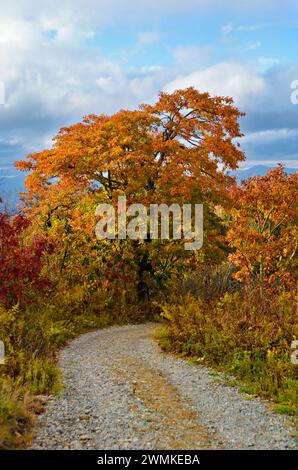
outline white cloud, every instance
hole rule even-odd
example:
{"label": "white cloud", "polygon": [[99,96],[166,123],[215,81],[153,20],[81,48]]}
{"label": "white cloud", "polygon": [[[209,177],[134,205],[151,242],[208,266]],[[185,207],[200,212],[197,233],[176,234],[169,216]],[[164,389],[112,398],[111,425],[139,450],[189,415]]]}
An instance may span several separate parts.
{"label": "white cloud", "polygon": [[241,121],[242,130],[245,135],[240,141],[242,147],[245,150],[249,166],[252,162],[265,163],[290,162],[290,166],[298,166],[296,149],[298,142],[297,117],[298,107],[291,104],[290,99],[290,84],[294,77],[298,77],[298,65],[281,66],[277,65],[262,72],[258,66],[254,67],[247,63],[221,63],[197,70],[191,73],[181,74],[163,88],[169,92],[187,87],[192,86],[203,92],[208,91],[213,95],[229,96],[233,97],[237,106],[247,114]]}
{"label": "white cloud", "polygon": [[173,81],[167,84],[165,88],[168,92],[187,87],[193,86],[201,91],[209,91],[211,95],[232,96],[239,106],[245,106],[246,103],[262,93],[266,90],[266,84],[264,78],[258,75],[246,66],[238,63],[230,62],[232,63],[220,63],[209,67],[205,69],[198,70],[187,75],[178,77]]}
{"label": "white cloud", "polygon": [[140,48],[145,47],[149,45],[155,44],[159,42],[162,36],[161,33],[160,33],[156,31],[149,31],[145,32],[139,33],[138,38],[138,45]]}
{"label": "white cloud", "polygon": [[262,44],[260,41],[256,41],[248,43],[246,48],[248,49],[246,50],[254,50],[260,48]]}
{"label": "white cloud", "polygon": [[[12,145],[12,140],[28,150],[34,150],[45,143],[62,125],[66,125],[79,119],[86,114],[103,112],[108,113],[116,111],[120,107],[134,107],[141,101],[152,100],[162,85],[164,78],[164,70],[157,66],[134,68],[124,63],[114,61],[103,56],[98,46],[86,44],[84,39],[93,35],[89,24],[81,23],[81,16],[72,17],[69,11],[62,10],[55,17],[27,18],[19,19],[2,16],[0,20],[0,52],[3,52],[0,64],[0,79],[4,82],[6,90],[6,104],[0,107],[0,126],[7,145]],[[139,35],[139,46],[145,47],[159,40],[161,34],[147,32]]]}
{"label": "white cloud", "polygon": [[279,59],[271,57],[259,57],[257,60],[260,65],[263,69],[266,69],[274,66],[279,64],[280,63]]}
{"label": "white cloud", "polygon": [[213,53],[213,47],[210,45],[204,45],[200,46],[194,45],[187,45],[185,46],[180,46],[176,47],[173,51],[173,55],[175,62],[176,67],[180,72],[185,71],[195,70],[203,66]]}
{"label": "white cloud", "polygon": [[292,129],[285,128],[281,129],[269,129],[264,131],[254,132],[250,133],[246,135],[241,139],[243,143],[259,143],[274,142],[280,140],[287,140],[291,138],[298,138],[298,129]]}
{"label": "white cloud", "polygon": [[222,27],[222,32],[224,35],[228,35],[229,34],[233,31],[233,27],[231,23],[227,24]]}
{"label": "white cloud", "polygon": [[253,32],[262,28],[266,25],[262,24],[256,24],[254,25],[240,25],[237,27],[237,31],[242,32]]}
{"label": "white cloud", "polygon": [[142,32],[138,34],[137,41],[135,47],[127,54],[126,52],[126,59],[134,56],[142,52],[148,48],[148,47],[159,43],[163,35],[163,34],[157,31],[145,31],[147,32]]}

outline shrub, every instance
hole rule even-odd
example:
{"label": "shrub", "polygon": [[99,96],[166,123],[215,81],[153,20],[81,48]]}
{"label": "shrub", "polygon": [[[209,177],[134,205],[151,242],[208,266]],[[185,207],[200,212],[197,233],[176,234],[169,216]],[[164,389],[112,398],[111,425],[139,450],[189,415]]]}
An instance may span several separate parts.
{"label": "shrub", "polygon": [[162,306],[162,317],[168,321],[159,338],[161,346],[166,350],[173,350],[184,355],[193,356],[206,363],[220,368],[239,377],[243,381],[253,387],[254,392],[281,403],[297,408],[298,376],[297,366],[293,365],[290,360],[290,347],[292,340],[298,337],[297,312],[297,305],[289,294],[283,293],[276,297],[266,298],[260,298],[255,291],[248,291],[244,293],[236,292],[229,294],[225,294],[220,300],[209,303],[190,295],[179,297],[172,303]]}
{"label": "shrub", "polygon": [[210,267],[205,269],[192,275],[185,279],[177,286],[177,290],[184,295],[189,293],[196,297],[200,297],[206,300],[218,299],[228,292],[233,292],[240,289],[240,283],[234,279],[233,274],[238,270],[232,263],[226,262],[218,266]]}

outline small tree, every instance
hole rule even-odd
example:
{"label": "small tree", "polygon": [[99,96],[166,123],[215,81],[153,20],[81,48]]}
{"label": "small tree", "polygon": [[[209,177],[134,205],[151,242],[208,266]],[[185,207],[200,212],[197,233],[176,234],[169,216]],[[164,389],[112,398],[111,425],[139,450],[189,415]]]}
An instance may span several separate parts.
{"label": "small tree", "polygon": [[295,266],[297,269],[297,261],[298,233],[297,229],[298,209],[297,203],[298,185],[298,173],[288,175],[280,164],[276,169],[268,171],[266,176],[250,178],[232,190],[235,207],[232,211],[232,226],[228,234],[228,240],[235,251],[231,256],[231,260],[240,268],[235,277],[241,281],[247,280],[256,282],[259,286],[262,296],[265,288],[275,288],[279,286],[289,287],[295,283]]}

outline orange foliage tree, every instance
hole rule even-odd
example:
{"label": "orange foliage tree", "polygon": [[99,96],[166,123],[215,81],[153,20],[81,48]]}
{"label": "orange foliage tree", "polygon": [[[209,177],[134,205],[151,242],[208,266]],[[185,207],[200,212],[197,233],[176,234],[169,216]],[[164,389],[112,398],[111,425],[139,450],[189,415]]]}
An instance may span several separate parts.
{"label": "orange foliage tree", "polygon": [[[104,281],[113,267],[117,276],[128,275],[122,266],[134,266],[140,278],[143,274],[142,269],[161,274],[178,260],[185,259],[178,242],[161,243],[156,250],[156,244],[140,242],[119,242],[99,243],[94,239],[94,211],[99,202],[116,202],[119,195],[126,195],[128,204],[136,202],[146,205],[153,203],[205,203],[205,237],[204,251],[212,256],[221,250],[223,232],[217,227],[219,220],[214,209],[219,204],[229,204],[228,190],[233,180],[226,174],[225,169],[235,169],[244,156],[235,139],[241,136],[239,125],[240,111],[234,106],[232,98],[212,97],[207,93],[200,93],[191,87],[171,94],[162,93],[155,105],[142,105],[135,111],[122,110],[114,115],[90,115],[81,122],[62,129],[54,139],[53,147],[29,156],[15,165],[21,170],[31,172],[26,180],[26,204],[31,220],[35,220],[40,230],[51,232],[61,245],[60,269],[65,268],[74,259],[90,273],[90,261],[102,267],[99,277]],[[216,247],[216,239],[221,242]]]}
{"label": "orange foliage tree", "polygon": [[271,170],[264,176],[251,178],[234,188],[231,194],[234,200],[234,207],[232,211],[233,225],[228,234],[228,239],[235,252],[230,256],[232,261],[240,268],[235,277],[242,281],[255,281],[259,286],[262,294],[265,288],[272,288],[280,286],[289,286],[297,284],[297,261],[298,233],[297,229],[298,213],[297,197],[298,193],[298,173],[288,175],[280,164],[276,169]]}

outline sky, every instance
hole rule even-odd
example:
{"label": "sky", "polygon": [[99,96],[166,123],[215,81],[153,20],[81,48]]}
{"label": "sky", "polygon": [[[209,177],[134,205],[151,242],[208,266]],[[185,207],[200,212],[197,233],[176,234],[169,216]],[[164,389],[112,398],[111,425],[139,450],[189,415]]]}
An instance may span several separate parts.
{"label": "sky", "polygon": [[168,91],[193,86],[202,92],[207,91],[212,95],[232,96],[238,107],[247,114],[241,121],[241,128],[245,136],[240,140],[247,159],[243,166],[248,167],[259,164],[273,166],[280,162],[289,167],[298,167],[298,105],[291,102],[291,83],[298,78],[298,2],[294,0],[120,0],[0,0],[0,102],[1,98],[1,85],[5,90],[5,103],[0,105],[0,187],[17,187],[21,182],[12,163],[29,153],[49,147],[53,137],[61,127],[77,122],[90,113],[112,113],[122,108],[135,109],[140,103],[156,101],[159,90]]}

